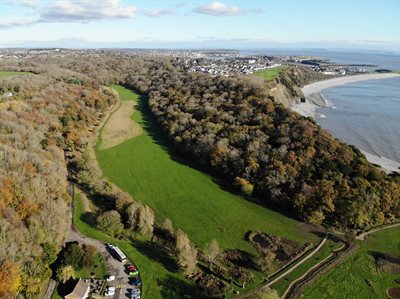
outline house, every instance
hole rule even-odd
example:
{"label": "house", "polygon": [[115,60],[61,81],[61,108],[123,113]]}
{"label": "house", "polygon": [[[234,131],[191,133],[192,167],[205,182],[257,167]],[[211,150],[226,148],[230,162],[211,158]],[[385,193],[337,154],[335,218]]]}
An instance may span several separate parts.
{"label": "house", "polygon": [[89,293],[89,285],[80,279],[76,285],[71,293],[65,296],[65,299],[84,299],[88,297]]}

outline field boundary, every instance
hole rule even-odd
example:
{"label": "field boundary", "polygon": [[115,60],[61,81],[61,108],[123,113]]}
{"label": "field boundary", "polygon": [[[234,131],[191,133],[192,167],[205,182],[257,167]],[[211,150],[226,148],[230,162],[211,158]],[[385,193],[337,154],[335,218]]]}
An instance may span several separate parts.
{"label": "field boundary", "polygon": [[[275,283],[293,271],[310,258],[317,253],[327,240],[327,236],[325,236],[314,250],[306,256],[305,257],[301,256],[298,260],[293,261],[294,265],[293,266],[286,269],[285,268],[280,271],[284,272],[280,274],[275,278],[271,281],[268,281],[264,283],[264,284],[245,295],[240,296],[236,297],[237,299],[248,298],[251,296],[256,294],[263,290],[268,288]],[[272,276],[275,275],[274,273]],[[297,263],[295,262],[298,261]]]}
{"label": "field boundary", "polygon": [[346,243],[345,243],[340,247],[332,250],[332,251],[330,255],[310,268],[299,277],[292,281],[286,289],[284,293],[281,297],[283,299],[285,299],[287,295],[290,291],[293,286],[294,285],[305,278],[311,271],[313,271],[319,267],[332,257],[335,253],[335,252],[339,252],[344,248],[346,247]]}

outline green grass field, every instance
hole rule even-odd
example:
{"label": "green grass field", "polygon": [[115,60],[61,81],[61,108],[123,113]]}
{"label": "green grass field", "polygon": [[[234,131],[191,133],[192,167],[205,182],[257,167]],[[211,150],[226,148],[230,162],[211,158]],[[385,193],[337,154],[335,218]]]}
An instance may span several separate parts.
{"label": "green grass field", "polygon": [[287,66],[278,66],[280,67],[276,67],[269,69],[262,70],[254,72],[254,75],[261,77],[268,81],[271,80],[272,80],[278,76]]}
{"label": "green grass field", "polygon": [[31,74],[28,72],[18,72],[4,71],[0,71],[0,77],[9,76],[14,76],[18,75]]}
{"label": "green grass field", "polygon": [[123,101],[133,100],[138,102],[138,110],[132,115],[132,119],[140,124],[145,129],[143,134],[107,150],[97,151],[97,157],[102,170],[105,176],[135,198],[155,210],[157,216],[162,219],[169,218],[173,221],[175,227],[184,230],[197,245],[203,248],[213,239],[218,240],[222,249],[237,248],[249,251],[254,251],[245,238],[245,234],[250,230],[256,230],[267,232],[301,242],[309,241],[318,242],[318,237],[314,234],[303,232],[299,227],[299,222],[287,217],[280,213],[252,203],[239,196],[223,190],[212,177],[185,164],[177,161],[182,159],[169,149],[162,133],[152,118],[143,99],[131,91],[119,86],[114,86]]}
{"label": "green grass field", "polygon": [[90,238],[99,240],[106,243],[111,243],[115,244],[126,254],[130,261],[134,262],[138,268],[143,282],[143,298],[150,298],[154,299],[161,298],[178,298],[183,294],[187,294],[193,296],[190,298],[196,298],[197,288],[192,282],[185,279],[182,274],[167,269],[170,267],[162,256],[153,249],[146,248],[146,240],[138,240],[134,246],[128,241],[117,240],[97,230],[82,220],[86,212],[79,193],[76,193],[74,200],[74,211],[73,220],[74,224],[82,234]]}
{"label": "green grass field", "polygon": [[[357,241],[360,249],[357,253],[349,257],[341,264],[330,271],[325,275],[304,290],[302,298],[313,299],[325,298],[329,299],[340,298],[356,299],[360,298],[367,299],[384,299],[388,298],[386,292],[386,288],[399,286],[394,280],[400,278],[399,275],[380,273],[374,260],[372,253],[376,252],[383,253],[389,253],[400,256],[400,228],[393,228],[378,232],[372,235],[366,237],[365,242]],[[367,283],[368,279],[372,283],[370,288]]]}

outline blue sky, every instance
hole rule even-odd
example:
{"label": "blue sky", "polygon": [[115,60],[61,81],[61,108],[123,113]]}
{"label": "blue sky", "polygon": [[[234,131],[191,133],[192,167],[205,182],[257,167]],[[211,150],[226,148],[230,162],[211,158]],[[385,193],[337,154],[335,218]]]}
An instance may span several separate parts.
{"label": "blue sky", "polygon": [[222,48],[282,48],[305,47],[378,49],[400,52],[400,0],[278,0],[238,1],[232,0],[204,1],[143,0],[139,1],[127,0],[0,0],[0,37],[1,47],[16,46],[97,47],[187,47]]}

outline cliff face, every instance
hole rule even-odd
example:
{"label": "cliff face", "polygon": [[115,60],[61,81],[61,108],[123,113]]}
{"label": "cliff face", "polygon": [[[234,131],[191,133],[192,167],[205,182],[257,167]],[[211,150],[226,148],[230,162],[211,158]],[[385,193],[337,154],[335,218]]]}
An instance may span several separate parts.
{"label": "cliff face", "polygon": [[269,94],[274,97],[275,101],[282,104],[286,108],[290,107],[295,104],[300,102],[304,97],[303,93],[300,89],[305,85],[328,78],[327,76],[309,69],[301,67],[290,67],[285,70],[273,81],[267,83],[269,90]]}

